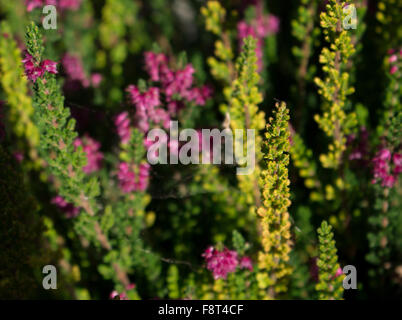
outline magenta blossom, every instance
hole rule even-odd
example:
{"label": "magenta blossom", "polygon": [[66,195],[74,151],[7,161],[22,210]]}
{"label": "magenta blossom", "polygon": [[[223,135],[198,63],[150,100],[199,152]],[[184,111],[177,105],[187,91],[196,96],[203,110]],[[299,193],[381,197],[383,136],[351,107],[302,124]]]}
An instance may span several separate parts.
{"label": "magenta blossom", "polygon": [[55,196],[51,201],[51,203],[55,205],[64,212],[67,218],[72,218],[78,215],[80,210],[80,209],[76,207],[71,203],[66,202],[65,199],[60,196]]}
{"label": "magenta blossom", "polygon": [[91,83],[94,88],[95,88],[99,87],[100,83],[101,83],[103,78],[101,74],[99,73],[93,73],[91,76]]}
{"label": "magenta blossom", "polygon": [[389,71],[391,75],[393,75],[397,73],[400,67],[400,63],[402,55],[402,50],[396,50],[392,49],[387,53],[389,54],[388,61],[390,67]]}
{"label": "magenta blossom", "polygon": [[397,175],[402,172],[402,154],[396,153],[393,156],[394,170],[394,174]]}
{"label": "magenta blossom", "polygon": [[167,112],[163,109],[159,107],[161,103],[160,100],[160,95],[159,88],[155,87],[150,88],[144,92],[140,92],[139,88],[131,84],[127,89],[131,102],[136,108],[136,114],[137,126],[141,131],[146,132],[148,131],[150,122],[156,124],[160,124],[164,127],[168,129],[169,125],[170,118]]}
{"label": "magenta blossom", "polygon": [[44,74],[46,72],[52,73],[53,74],[57,74],[58,72],[56,67],[57,63],[53,61],[49,60],[44,60],[39,65],[29,53],[25,53],[25,58],[21,61],[24,63],[25,73],[29,80],[35,82],[37,78],[41,78]]}
{"label": "magenta blossom", "polygon": [[78,10],[81,4],[82,0],[59,0],[59,7],[62,9],[68,9],[74,11]]}
{"label": "magenta blossom", "polygon": [[354,160],[359,161],[362,165],[367,165],[369,153],[369,146],[368,139],[369,135],[367,130],[365,127],[361,127],[360,130],[358,138],[354,135],[349,135],[347,140],[347,144],[353,146],[352,150],[349,156],[349,160]]}
{"label": "magenta blossom", "polygon": [[238,264],[238,255],[236,251],[232,251],[225,248],[221,252],[211,246],[201,255],[206,259],[207,269],[213,273],[214,279],[226,279],[228,273],[236,272],[235,271]]}
{"label": "magenta blossom", "polygon": [[145,68],[149,75],[151,79],[151,80],[155,82],[160,81],[162,69],[166,68],[168,61],[167,57],[163,54],[160,54],[152,52],[147,52],[143,55],[145,55]]}
{"label": "magenta blossom", "polygon": [[56,67],[57,65],[57,63],[53,61],[49,60],[44,60],[42,63],[42,67],[45,71],[55,74],[59,73],[58,72]]}
{"label": "magenta blossom", "polygon": [[43,1],[41,0],[25,0],[25,4],[28,12],[30,12],[36,8],[39,7],[43,6]]}
{"label": "magenta blossom", "polygon": [[24,156],[22,152],[18,151],[15,151],[13,154],[14,158],[16,159],[18,163],[20,163],[24,160]]}
{"label": "magenta blossom", "polygon": [[[381,182],[382,187],[392,188],[395,184],[397,180],[398,176],[401,171],[401,156],[398,152],[392,156],[390,150],[386,148],[381,148],[376,154],[372,161],[373,167],[373,172],[374,178],[371,183]],[[391,165],[391,158],[393,161],[394,169],[392,172]]]}
{"label": "magenta blossom", "polygon": [[45,6],[46,5],[54,5],[58,8],[62,10],[68,9],[73,11],[78,9],[80,7],[82,0],[25,0],[25,3],[27,11],[30,12],[36,8],[40,8]]}
{"label": "magenta blossom", "polygon": [[129,142],[131,136],[130,123],[129,116],[128,112],[122,112],[116,117],[115,121],[115,125],[117,129],[117,131],[122,143],[125,144]]}
{"label": "magenta blossom", "polygon": [[127,162],[123,162],[119,164],[119,170],[118,174],[119,186],[121,190],[125,193],[129,193],[135,191],[145,191],[148,186],[149,180],[149,175],[150,165],[146,163],[142,164],[138,166],[130,166]]}
{"label": "magenta blossom", "polygon": [[280,22],[278,17],[271,15],[264,14],[263,9],[262,3],[258,2],[255,6],[256,12],[256,18],[249,22],[244,21],[240,21],[237,25],[238,37],[240,49],[242,47],[244,39],[251,36],[257,40],[256,51],[257,60],[258,66],[258,71],[261,71],[263,64],[263,53],[264,41],[266,37],[270,35],[275,34],[279,31],[279,26]]}
{"label": "magenta blossom", "polygon": [[253,268],[252,261],[250,257],[245,256],[240,259],[239,265],[241,269],[247,269],[251,271],[253,270]]}
{"label": "magenta blossom", "polygon": [[133,283],[130,284],[126,286],[126,291],[124,291],[120,294],[115,290],[114,290],[110,293],[109,298],[113,300],[117,299],[120,300],[128,300],[127,291],[129,291],[135,289],[136,285]]}
{"label": "magenta blossom", "polygon": [[99,171],[102,165],[103,153],[99,151],[100,147],[100,143],[86,135],[83,139],[77,138],[74,142],[74,147],[82,146],[83,150],[87,157],[87,165],[83,167],[83,171],[88,174],[93,173],[91,172]]}
{"label": "magenta blossom", "polygon": [[343,268],[339,267],[336,272],[334,276],[335,278],[341,276],[343,273],[342,269]]}
{"label": "magenta blossom", "polygon": [[83,65],[80,57],[66,53],[62,59],[62,64],[64,68],[67,78],[70,83],[77,83],[81,85],[82,87],[87,88],[90,84],[88,79],[85,73]]}

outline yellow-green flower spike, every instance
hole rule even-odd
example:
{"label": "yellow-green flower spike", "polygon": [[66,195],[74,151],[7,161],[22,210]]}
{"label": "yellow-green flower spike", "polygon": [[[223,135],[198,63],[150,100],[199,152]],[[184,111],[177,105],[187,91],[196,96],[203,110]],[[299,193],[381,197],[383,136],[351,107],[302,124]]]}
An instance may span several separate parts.
{"label": "yellow-green flower spike", "polygon": [[262,203],[257,212],[260,219],[260,226],[262,234],[262,245],[263,249],[259,254],[259,258],[258,265],[259,271],[257,279],[264,298],[275,298],[276,294],[287,291],[287,283],[286,276],[290,274],[292,270],[289,264],[289,255],[292,243],[290,229],[291,226],[288,209],[291,203],[290,198],[288,172],[290,143],[289,142],[290,132],[288,127],[289,115],[289,111],[284,102],[276,104],[276,109],[274,112],[274,117],[270,119],[266,129],[264,145],[262,149],[264,154],[264,166],[261,173],[260,182],[262,198]]}

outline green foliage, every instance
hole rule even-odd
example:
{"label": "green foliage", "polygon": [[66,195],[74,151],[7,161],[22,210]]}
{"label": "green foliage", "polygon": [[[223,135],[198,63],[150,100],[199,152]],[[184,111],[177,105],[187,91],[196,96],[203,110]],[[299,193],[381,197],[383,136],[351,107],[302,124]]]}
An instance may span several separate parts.
{"label": "green foliage", "polygon": [[323,66],[322,70],[326,74],[325,79],[315,78],[315,82],[319,88],[319,93],[324,98],[323,111],[322,115],[316,115],[315,119],[321,128],[329,138],[333,139],[329,146],[329,151],[327,155],[321,155],[320,160],[323,166],[327,168],[337,168],[340,164],[342,155],[346,148],[346,135],[351,133],[356,123],[356,117],[354,113],[346,113],[347,106],[346,101],[347,96],[354,92],[354,88],[350,86],[349,81],[350,75],[345,70],[349,58],[354,52],[354,48],[348,31],[343,29],[342,24],[346,16],[343,10],[345,3],[344,1],[331,0],[327,6],[327,12],[322,12],[320,16],[321,22],[326,41],[331,45],[323,49],[320,56],[320,62]]}
{"label": "green foliage", "polygon": [[260,217],[260,224],[262,236],[262,244],[263,250],[259,254],[259,269],[258,280],[260,289],[266,290],[267,297],[273,297],[277,294],[287,290],[286,276],[290,274],[292,270],[289,264],[289,255],[292,243],[290,229],[291,227],[288,209],[291,203],[290,199],[289,186],[290,182],[288,178],[289,151],[290,147],[289,140],[290,133],[288,128],[289,112],[284,102],[276,104],[276,109],[266,128],[265,138],[265,142],[262,150],[264,154],[264,166],[262,170],[260,180],[262,199],[262,206],[258,208],[257,212]]}
{"label": "green foliage", "polygon": [[306,187],[314,191],[310,194],[311,201],[323,201],[323,196],[321,190],[321,183],[318,177],[317,170],[317,166],[313,157],[312,150],[307,148],[304,143],[300,136],[296,132],[291,136],[292,142],[290,152],[292,158],[292,162],[295,167],[299,170],[299,175],[304,179],[304,183]]}
{"label": "green foliage", "polygon": [[319,242],[319,256],[317,261],[317,265],[319,269],[319,281],[315,288],[319,294],[319,299],[324,300],[337,300],[342,299],[343,293],[342,281],[343,282],[342,276],[335,275],[340,267],[338,261],[337,251],[333,237],[332,227],[324,220],[321,225],[317,230]]}
{"label": "green foliage", "polygon": [[[43,15],[40,6],[28,12],[26,0],[0,1],[0,212],[2,216],[0,261],[5,262],[0,270],[0,297],[12,298],[106,299],[113,290],[120,294],[116,299],[162,298],[179,299],[341,299],[343,293],[338,265],[356,265],[360,289],[345,293],[345,298],[394,298],[400,296],[402,250],[401,185],[398,163],[401,152],[401,25],[398,0],[377,1],[374,14],[367,0],[347,2],[357,8],[357,29],[344,29],[342,23],[348,14],[344,9],[346,1],[245,1],[95,0],[81,1],[79,9],[58,7],[57,30],[44,30],[41,25]],[[124,161],[136,176],[146,163],[147,133],[137,129],[140,123],[138,106],[125,102],[125,87],[136,83],[142,93],[153,86],[159,89],[159,105],[153,109],[144,104],[148,116],[157,109],[162,109],[183,128],[243,129],[245,134],[235,133],[236,155],[248,150],[238,143],[246,138],[246,129],[255,129],[256,168],[251,175],[236,175],[236,169],[245,168],[241,160],[232,165],[153,165],[149,173],[149,186],[143,191],[123,192],[119,167]],[[235,251],[238,256],[238,266],[223,279],[214,279],[202,254],[210,246]],[[179,103],[176,113],[166,91],[168,83],[171,87],[211,88],[213,92],[204,107],[193,103]],[[21,63],[25,49],[32,54],[35,66],[48,59],[58,62],[56,75],[46,72],[33,83],[27,80]],[[373,158],[384,147],[393,155],[384,170],[393,175],[396,183],[385,186],[373,181]],[[55,264],[58,272],[58,291],[42,290],[41,266]],[[83,142],[94,140],[102,159],[94,172],[86,173],[82,170],[93,161],[89,146],[76,147],[74,143],[79,136]],[[56,193],[80,212],[71,219],[54,201]],[[144,65],[144,51],[165,54],[160,65]],[[169,78],[162,81],[145,81],[150,69]],[[116,129],[116,114],[127,112],[129,121]],[[131,138],[126,143],[118,142],[119,129],[129,130]],[[331,227],[324,222],[320,228],[318,245],[314,232],[323,220],[329,221],[336,234],[336,250]],[[24,49],[24,32],[29,21],[35,21],[29,28]],[[274,107],[272,101],[286,100],[290,110],[281,102]],[[149,129],[160,128],[151,120]],[[267,120],[266,136],[261,135]],[[274,111],[272,119],[265,118]]]}
{"label": "green foliage", "polygon": [[34,110],[32,104],[32,100],[28,93],[27,81],[25,77],[21,77],[23,70],[21,60],[21,52],[12,36],[10,26],[4,21],[0,24],[0,28],[5,36],[0,37],[0,80],[4,91],[7,96],[7,101],[9,108],[8,114],[9,120],[13,126],[13,132],[19,140],[19,146],[22,150],[24,145],[27,142],[29,157],[36,162],[36,167],[39,162],[36,148],[39,142],[39,134],[37,128],[32,121]]}

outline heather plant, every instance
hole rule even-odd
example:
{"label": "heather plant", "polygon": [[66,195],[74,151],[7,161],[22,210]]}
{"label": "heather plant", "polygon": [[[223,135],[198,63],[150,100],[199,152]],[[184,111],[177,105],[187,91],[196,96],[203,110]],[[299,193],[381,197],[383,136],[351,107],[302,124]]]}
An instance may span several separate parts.
{"label": "heather plant", "polygon": [[323,221],[319,229],[317,229],[319,240],[319,255],[317,261],[319,282],[317,283],[316,288],[319,294],[319,299],[330,300],[337,299],[341,299],[343,291],[342,284],[342,278],[339,276],[343,273],[338,263],[337,250],[335,246],[335,242],[333,239],[333,234],[331,231],[332,227],[325,221]]}
{"label": "heather plant", "polygon": [[[268,1],[118,0],[94,1],[0,0],[0,258],[0,298],[29,299],[332,299],[399,298],[402,292],[401,145],[401,25],[398,1],[334,0]],[[222,152],[220,163],[206,163],[199,152],[193,157],[190,134],[185,141],[177,136],[187,128],[198,137],[198,150],[214,158],[215,147]],[[233,133],[233,163],[225,162],[227,138],[223,135],[203,141],[203,129]],[[58,290],[44,290],[42,268],[53,264],[57,270]],[[57,29],[44,29],[42,7],[50,3],[56,7]],[[344,289],[342,266],[356,266],[358,289]],[[184,155],[198,162],[171,161]],[[157,162],[163,149],[169,161]],[[166,138],[154,138],[153,132],[164,132]]]}

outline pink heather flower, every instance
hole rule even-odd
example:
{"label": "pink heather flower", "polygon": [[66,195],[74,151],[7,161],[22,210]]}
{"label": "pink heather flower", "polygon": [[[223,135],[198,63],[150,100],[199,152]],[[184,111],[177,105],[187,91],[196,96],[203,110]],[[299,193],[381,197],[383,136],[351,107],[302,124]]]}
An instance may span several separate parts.
{"label": "pink heather flower", "polygon": [[392,49],[392,48],[388,50],[387,53],[389,55],[391,55],[395,53],[395,49]]}
{"label": "pink heather flower", "polygon": [[207,100],[211,97],[212,93],[212,89],[208,86],[204,86],[199,88],[198,87],[191,89],[186,93],[186,97],[189,101],[193,101],[194,102],[198,105],[205,105],[206,101]]}
{"label": "pink heather flower", "polygon": [[397,175],[402,172],[402,154],[396,153],[393,156],[393,162],[395,167],[394,168],[394,174]]}
{"label": "pink heather flower", "polygon": [[82,0],[59,0],[59,7],[62,9],[68,9],[73,11],[78,10],[81,4]]}
{"label": "pink heather flower", "polygon": [[389,161],[391,158],[391,153],[388,149],[384,148],[382,149],[376,154],[376,158],[375,159],[386,161]]}
{"label": "pink heather flower", "polygon": [[390,62],[388,63],[393,63],[397,61],[398,58],[396,54],[394,54],[390,56],[388,60]]}
{"label": "pink heather flower", "polygon": [[35,82],[37,78],[39,78],[43,76],[45,72],[56,74],[58,73],[56,68],[57,64],[56,62],[49,60],[45,60],[39,65],[35,62],[33,57],[28,53],[25,53],[25,58],[21,61],[24,63],[25,73],[27,75],[28,79],[34,82]]}
{"label": "pink heather flower", "polygon": [[387,175],[389,171],[389,165],[387,161],[378,157],[375,157],[372,161],[374,166],[374,170],[373,171],[375,180],[376,179],[384,179]]}
{"label": "pink heather flower", "polygon": [[70,81],[77,82],[83,86],[85,88],[89,86],[89,81],[86,76],[85,73],[82,63],[81,59],[78,57],[66,53],[62,59],[62,64],[64,68],[68,78]]}
{"label": "pink heather flower", "polygon": [[237,24],[238,36],[240,48],[242,47],[244,39],[249,36],[251,36],[257,40],[256,51],[257,60],[259,72],[263,66],[262,58],[263,60],[263,53],[264,39],[269,35],[276,34],[279,30],[279,18],[273,15],[267,15],[263,13],[263,7],[261,2],[259,2],[255,5],[256,9],[256,18],[252,20],[249,25],[246,21],[241,21]]}
{"label": "pink heather flower", "polygon": [[43,68],[39,67],[34,67],[31,71],[30,73],[27,73],[28,79],[33,81],[34,83],[38,77],[39,78],[43,76],[44,72]]}
{"label": "pink heather flower", "polygon": [[143,163],[145,164],[140,164],[139,169],[138,179],[137,186],[137,190],[144,191],[147,189],[149,181],[149,177],[150,165],[147,163]]}
{"label": "pink heather flower", "polygon": [[35,66],[34,60],[32,56],[28,53],[27,54],[26,52],[25,57],[22,61],[24,63],[25,73],[29,80],[35,82],[37,78],[41,77],[44,73],[44,69],[43,68],[39,66]]}
{"label": "pink heather flower", "polygon": [[122,112],[117,116],[115,120],[115,124],[117,128],[117,131],[122,143],[125,144],[129,142],[131,136],[130,125],[129,115],[128,112]]}
{"label": "pink heather flower", "polygon": [[251,271],[253,270],[252,260],[249,257],[245,256],[241,258],[239,264],[241,269],[247,269]]}
{"label": "pink heather flower", "polygon": [[71,203],[67,203],[61,196],[55,196],[51,201],[52,204],[54,204],[60,209],[64,212],[67,218],[72,218],[78,215],[80,210],[80,209],[76,207],[72,204]]}
{"label": "pink heather flower", "polygon": [[183,98],[187,98],[188,91],[191,87],[193,83],[193,75],[195,71],[191,64],[188,64],[183,70],[179,70],[173,73],[173,77],[171,79],[167,77],[162,80],[166,95],[171,98],[175,94]]}
{"label": "pink heather flower", "polygon": [[130,170],[129,165],[124,162],[119,164],[119,173],[118,171],[119,186],[123,192],[127,193],[131,192],[135,190],[135,176],[134,172]]}
{"label": "pink heather flower", "polygon": [[115,290],[114,290],[110,293],[109,298],[111,299],[115,299],[115,297],[119,296],[118,292]]}
{"label": "pink heather flower", "polygon": [[[110,293],[109,298],[112,299],[112,300],[117,298],[118,296],[119,300],[128,300],[127,292],[125,291],[124,291],[120,294],[115,290],[114,290]],[[136,287],[134,283],[132,283],[128,285],[127,284],[126,289],[128,291],[132,290]]]}
{"label": "pink heather flower", "polygon": [[30,12],[36,8],[45,6],[46,5],[54,5],[58,8],[62,10],[67,9],[73,10],[77,10],[80,7],[82,0],[27,0],[25,1],[26,7],[28,12]]}
{"label": "pink heather flower", "polygon": [[57,74],[58,72],[56,67],[57,65],[57,63],[53,61],[49,60],[45,60],[41,63],[41,67],[46,71],[50,73]]}
{"label": "pink heather flower", "polygon": [[348,136],[348,140],[347,143],[348,145],[352,145],[352,143],[354,147],[351,152],[349,156],[349,160],[359,160],[363,165],[367,165],[367,158],[369,153],[368,138],[368,132],[365,127],[361,127],[359,135],[357,140],[356,135],[352,135]]}
{"label": "pink heather flower", "polygon": [[199,105],[205,105],[207,99],[211,96],[212,92],[210,88],[205,86],[200,88],[192,88],[193,84],[193,75],[195,70],[191,64],[186,65],[183,69],[173,71],[168,66],[168,58],[164,55],[151,52],[145,52],[145,68],[149,75],[152,81],[161,83],[161,92],[165,94],[169,112],[171,115],[175,115],[183,106],[182,100],[189,102],[194,102]]}
{"label": "pink heather flower", "polygon": [[131,290],[135,288],[137,286],[133,283],[130,284],[126,286],[126,290]]}
{"label": "pink heather flower", "polygon": [[97,88],[100,84],[102,82],[102,78],[103,79],[101,74],[97,73],[93,73],[91,76],[91,83],[94,88]]}
{"label": "pink heather flower", "polygon": [[164,54],[160,54],[152,52],[145,52],[144,57],[145,55],[145,68],[149,75],[152,81],[160,81],[161,66],[166,66],[168,62],[167,58]]}
{"label": "pink heather flower", "polygon": [[87,136],[82,139],[78,138],[74,141],[74,147],[82,146],[83,150],[87,157],[87,166],[83,167],[83,171],[88,174],[100,170],[102,165],[103,155],[104,154],[99,151],[100,147],[100,143]]}
{"label": "pink heather flower", "polygon": [[343,273],[342,268],[339,267],[336,272],[334,276],[335,278],[341,276]]}
{"label": "pink heather flower", "polygon": [[259,38],[264,38],[268,36],[268,35],[275,34],[279,31],[279,18],[273,15],[259,15],[255,21],[255,29],[256,33]]}
{"label": "pink heather flower", "polygon": [[43,1],[41,0],[26,0],[25,3],[26,7],[28,12],[30,12],[36,8],[39,7],[43,6]]}
{"label": "pink heather flower", "polygon": [[124,292],[120,294],[115,290],[110,293],[109,298],[112,300],[116,299],[118,297],[119,299],[117,300],[128,300],[126,293]]}
{"label": "pink heather flower", "polygon": [[398,51],[394,49],[392,49],[388,51],[389,57],[388,56],[388,61],[390,65],[390,73],[391,75],[395,74],[398,70],[398,61],[399,59],[402,55],[402,49],[399,50],[399,55],[400,57],[398,59]]}
{"label": "pink heather flower", "polygon": [[123,192],[128,193],[135,191],[145,191],[148,185],[149,179],[149,172],[150,168],[149,164],[140,164],[137,168],[138,174],[134,173],[133,168],[130,167],[128,163],[124,162],[119,164],[118,180],[119,178],[119,187]]}
{"label": "pink heather flower", "polygon": [[395,154],[392,158],[394,165],[394,171],[392,175],[390,170],[391,165],[390,160],[391,162],[391,153],[388,149],[384,148],[379,150],[376,155],[372,161],[373,165],[373,172],[374,178],[371,183],[375,183],[381,180],[381,186],[383,187],[392,188],[395,184],[397,180],[397,176],[401,171],[401,154]]}
{"label": "pink heather flower", "polygon": [[385,175],[387,176],[383,177],[382,183],[382,187],[392,188],[394,185],[396,181],[396,178],[394,176],[390,175]]}
{"label": "pink heather flower", "polygon": [[160,99],[160,95],[159,88],[155,87],[149,88],[147,92],[141,93],[139,89],[135,85],[130,85],[127,89],[131,102],[136,108],[136,114],[137,126],[140,130],[144,132],[148,131],[150,122],[152,122],[156,124],[160,124],[166,128],[169,128],[170,116],[164,109],[157,107],[161,105]]}
{"label": "pink heather flower", "polygon": [[213,273],[214,279],[220,279],[218,278],[226,279],[228,273],[234,272],[238,264],[238,259],[237,252],[229,250],[225,247],[222,252],[215,249],[211,246],[201,255],[205,258],[207,265],[207,269]]}
{"label": "pink heather flower", "polygon": [[24,157],[23,153],[18,151],[17,151],[13,153],[14,158],[18,161],[17,162],[21,163],[23,161]]}

